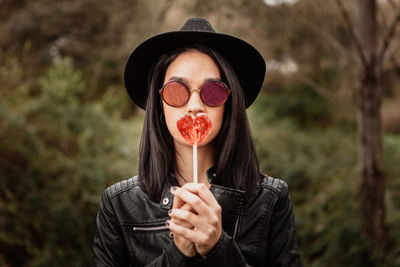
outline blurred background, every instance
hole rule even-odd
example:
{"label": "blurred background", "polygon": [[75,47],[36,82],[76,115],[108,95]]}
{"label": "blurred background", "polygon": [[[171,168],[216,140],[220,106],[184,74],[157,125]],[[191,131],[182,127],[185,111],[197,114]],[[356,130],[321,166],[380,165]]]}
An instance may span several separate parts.
{"label": "blurred background", "polygon": [[304,266],[400,266],[400,32],[400,1],[360,0],[251,0],[112,0],[0,0],[0,266],[88,266],[91,258],[96,216],[102,191],[111,184],[137,174],[138,149],[144,113],[129,100],[123,85],[123,73],[126,61],[132,50],[144,39],[161,32],[179,29],[188,17],[203,17],[211,21],[216,31],[235,35],[253,44],[266,58],[267,74],[261,93],[248,112],[262,172],[284,179],[289,185],[295,213],[300,250]]}

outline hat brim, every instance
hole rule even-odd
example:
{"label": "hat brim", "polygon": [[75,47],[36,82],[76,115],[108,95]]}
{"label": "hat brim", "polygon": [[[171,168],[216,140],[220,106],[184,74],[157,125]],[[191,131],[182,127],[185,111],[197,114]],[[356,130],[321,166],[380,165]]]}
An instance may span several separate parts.
{"label": "hat brim", "polygon": [[195,43],[204,45],[216,49],[232,66],[238,78],[244,92],[246,108],[250,106],[257,96],[263,84],[266,68],[264,59],[256,49],[246,42],[230,35],[212,32],[192,31],[173,31],[154,36],[141,43],[132,53],[129,58],[125,69],[124,80],[126,89],[129,95],[132,99],[140,108],[145,109],[148,95],[148,91],[149,73],[154,62],[162,55],[176,48]]}

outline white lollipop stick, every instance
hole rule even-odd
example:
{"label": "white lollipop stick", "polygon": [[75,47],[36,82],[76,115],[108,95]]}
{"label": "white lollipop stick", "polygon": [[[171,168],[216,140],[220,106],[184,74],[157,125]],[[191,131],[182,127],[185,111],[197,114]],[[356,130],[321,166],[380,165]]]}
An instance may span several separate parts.
{"label": "white lollipop stick", "polygon": [[198,182],[198,178],[197,161],[197,143],[195,142],[193,146],[193,181],[196,185]]}

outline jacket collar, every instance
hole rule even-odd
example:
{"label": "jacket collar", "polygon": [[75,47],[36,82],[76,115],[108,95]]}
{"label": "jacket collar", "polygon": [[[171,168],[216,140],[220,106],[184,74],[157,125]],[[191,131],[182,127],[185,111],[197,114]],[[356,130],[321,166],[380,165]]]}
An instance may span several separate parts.
{"label": "jacket collar", "polygon": [[[222,223],[223,228],[229,235],[233,235],[237,226],[239,217],[244,200],[245,192],[241,190],[226,187],[214,184],[216,176],[215,169],[216,168],[212,167],[207,170],[207,175],[208,179],[211,184],[211,188],[210,189],[219,204],[222,208]],[[170,187],[178,184],[177,180],[174,174],[170,173],[171,176],[168,182],[164,185],[161,197],[160,204],[160,208],[168,210],[172,208],[173,196],[170,191]]]}

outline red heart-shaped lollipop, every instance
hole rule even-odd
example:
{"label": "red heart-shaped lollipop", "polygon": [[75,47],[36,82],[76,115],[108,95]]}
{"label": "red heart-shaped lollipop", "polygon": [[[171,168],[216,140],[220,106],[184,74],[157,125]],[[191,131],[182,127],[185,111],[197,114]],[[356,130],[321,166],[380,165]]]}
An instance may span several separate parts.
{"label": "red heart-shaped lollipop", "polygon": [[177,126],[182,136],[186,141],[192,145],[201,143],[208,135],[210,131],[212,126],[211,121],[205,113],[199,113],[195,117],[189,114],[186,114],[180,118],[177,122]]}

